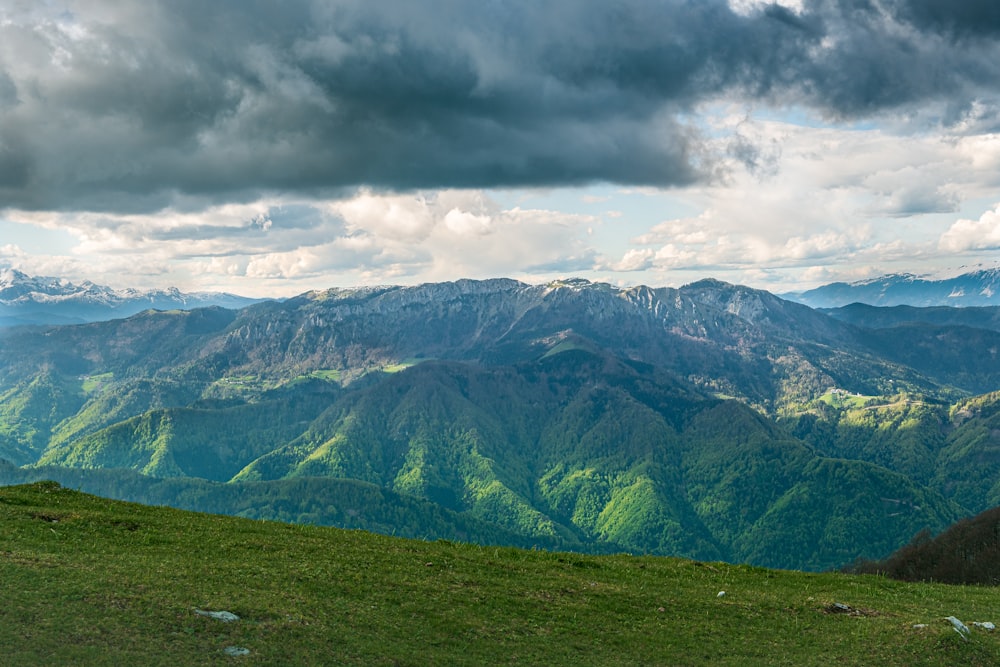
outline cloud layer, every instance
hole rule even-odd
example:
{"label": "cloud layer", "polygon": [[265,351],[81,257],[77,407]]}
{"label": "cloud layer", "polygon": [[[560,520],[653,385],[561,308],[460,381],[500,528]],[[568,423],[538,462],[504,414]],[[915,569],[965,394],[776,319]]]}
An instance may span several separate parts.
{"label": "cloud layer", "polygon": [[498,275],[525,277],[574,273],[664,284],[710,275],[751,283],[837,279],[920,263],[975,259],[996,251],[1000,192],[1000,9],[994,0],[622,0],[487,1],[227,0],[212,1],[14,0],[0,5],[0,263],[47,275],[177,282],[248,292],[285,292],[339,282],[404,282]]}
{"label": "cloud layer", "polygon": [[[718,161],[697,118],[698,107],[724,97],[759,104],[802,106],[830,119],[858,119],[906,109],[916,121],[958,123],[1000,92],[999,22],[995,3],[934,0],[806,1],[795,5],[729,4],[720,0],[499,2],[222,1],[208,3],[179,0],[138,3],[71,0],[43,4],[15,3],[0,10],[0,201],[13,208],[135,212],[256,199],[269,192],[332,196],[360,186],[391,189],[560,185],[599,182],[664,186],[685,185],[717,177]],[[734,147],[753,163],[755,146]],[[976,122],[996,123],[992,111]]]}

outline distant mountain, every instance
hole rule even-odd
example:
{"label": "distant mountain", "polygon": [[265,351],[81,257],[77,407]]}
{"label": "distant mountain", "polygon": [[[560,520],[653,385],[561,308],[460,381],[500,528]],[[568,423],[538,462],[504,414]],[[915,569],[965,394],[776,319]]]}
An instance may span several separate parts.
{"label": "distant mountain", "polygon": [[174,309],[187,310],[210,306],[237,309],[261,301],[226,293],[205,292],[185,293],[173,288],[149,290],[115,289],[88,281],[78,284],[54,277],[33,277],[14,269],[1,269],[0,274],[0,327],[27,324],[57,325],[101,321],[127,317],[147,309],[168,310]]}
{"label": "distant mountain", "polygon": [[[140,313],[124,319],[75,326],[0,330],[0,459],[8,460],[4,480],[42,474],[96,490],[120,484],[134,498],[198,508],[196,498],[214,497],[212,510],[242,513],[290,489],[322,489],[328,500],[283,499],[274,502],[276,518],[347,525],[360,506],[338,504],[356,488],[331,479],[362,484],[372,498],[380,490],[378,529],[431,537],[454,535],[468,529],[561,549],[646,552],[809,569],[836,567],[859,557],[882,558],[924,528],[937,531],[1000,497],[1000,458],[994,456],[996,397],[970,399],[1000,386],[1000,333],[964,323],[867,328],[752,288],[707,279],[679,288],[624,288],[574,279],[536,285],[497,280],[318,291],[235,310],[218,308]],[[400,526],[385,525],[398,506]],[[224,494],[205,484],[231,485]]]}
{"label": "distant mountain", "polygon": [[[25,366],[26,373],[44,358],[57,367],[78,358],[84,368],[162,374],[164,364],[192,379],[201,374],[250,375],[279,382],[314,369],[336,371],[346,382],[380,368],[429,359],[448,359],[496,366],[530,361],[564,349],[606,350],[617,357],[661,367],[704,391],[738,398],[771,411],[790,401],[806,399],[835,385],[870,394],[889,390],[889,385],[924,390],[938,389],[943,381],[873,355],[866,333],[805,306],[778,298],[767,292],[707,279],[678,289],[639,287],[624,289],[573,279],[538,286],[499,279],[421,285],[413,287],[377,287],[311,292],[285,301],[256,304],[231,316],[210,310],[194,311],[190,317],[137,315],[124,321],[56,331],[44,338],[25,334],[0,350],[0,373]],[[18,346],[25,350],[9,358],[5,351]]]}
{"label": "distant mountain", "polygon": [[923,278],[910,274],[893,274],[852,283],[836,282],[803,292],[789,293],[783,297],[817,308],[834,308],[855,303],[883,306],[905,305],[926,307],[931,306],[1000,306],[1000,269],[995,268],[966,273],[952,278],[937,280]]}

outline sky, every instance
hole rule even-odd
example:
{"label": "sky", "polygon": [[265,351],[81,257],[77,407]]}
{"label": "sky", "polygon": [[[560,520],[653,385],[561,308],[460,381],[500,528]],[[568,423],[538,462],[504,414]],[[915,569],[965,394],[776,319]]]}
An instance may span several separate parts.
{"label": "sky", "polygon": [[313,289],[504,276],[537,283],[571,275],[622,285],[677,286],[710,276],[779,293],[900,272],[939,276],[998,266],[1000,251],[1000,4],[993,0],[531,0],[142,0],[0,0],[0,268],[109,285],[227,291],[250,296],[289,296]]}

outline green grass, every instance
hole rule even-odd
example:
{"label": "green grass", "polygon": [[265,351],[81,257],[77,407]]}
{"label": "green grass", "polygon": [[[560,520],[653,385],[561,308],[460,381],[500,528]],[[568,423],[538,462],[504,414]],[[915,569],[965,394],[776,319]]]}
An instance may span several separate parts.
{"label": "green grass", "polygon": [[343,378],[342,372],[334,369],[318,369],[286,379],[266,378],[257,375],[227,376],[214,381],[204,393],[208,396],[217,396],[228,397],[233,396],[245,398],[252,396],[257,396],[265,392],[284,386],[288,386],[312,379],[319,379],[327,382],[340,383]]}
{"label": "green grass", "polygon": [[384,365],[380,370],[383,372],[391,374],[400,372],[406,369],[428,360],[425,358],[408,358],[397,363]]}
{"label": "green grass", "polygon": [[851,394],[842,390],[831,390],[818,398],[817,400],[839,409],[853,409],[865,407],[871,401],[878,397]]}
{"label": "green grass", "polygon": [[244,390],[258,390],[267,388],[270,385],[261,378],[255,375],[245,375],[241,376],[225,376],[214,381],[209,388],[226,388],[239,391]]}
{"label": "green grass", "polygon": [[85,376],[82,377],[82,391],[88,395],[98,392],[113,380],[114,374],[110,372]]}
{"label": "green grass", "polygon": [[333,369],[321,369],[312,371],[303,377],[318,379],[331,382],[340,382],[342,373],[341,371]]}
{"label": "green grass", "polygon": [[[97,498],[46,483],[0,489],[0,642],[3,665],[191,665],[214,664],[481,665],[485,664],[584,665],[990,665],[1000,663],[1000,636],[977,629],[965,642],[943,618],[1000,622],[1000,594],[996,589],[907,584],[876,577],[801,573],[664,558],[580,555],[398,539],[361,532],[263,522],[141,506]],[[242,619],[229,624],[195,614],[195,609],[232,611]],[[227,646],[247,647],[251,654],[233,659],[222,652]],[[848,604],[856,613],[830,613],[834,602]]]}

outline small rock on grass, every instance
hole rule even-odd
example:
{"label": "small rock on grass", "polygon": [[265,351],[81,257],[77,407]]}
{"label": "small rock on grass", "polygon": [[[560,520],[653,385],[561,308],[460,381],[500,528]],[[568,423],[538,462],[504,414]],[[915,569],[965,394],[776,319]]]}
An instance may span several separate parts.
{"label": "small rock on grass", "polygon": [[244,647],[230,646],[223,649],[223,653],[227,655],[236,657],[249,655],[251,651]]}
{"label": "small rock on grass", "polygon": [[198,609],[194,609],[194,613],[228,623],[229,622],[233,622],[239,620],[239,617],[234,613],[227,611],[210,611]]}
{"label": "small rock on grass", "polygon": [[970,633],[969,628],[960,620],[953,616],[948,616],[945,620],[949,621],[955,630],[963,639],[968,640]]}

